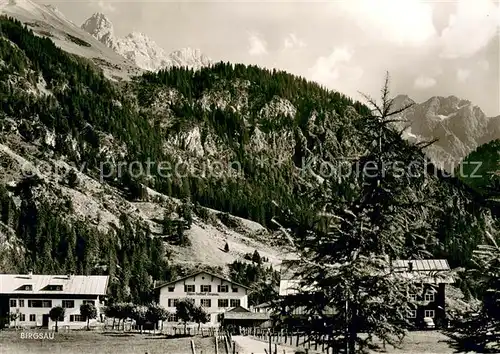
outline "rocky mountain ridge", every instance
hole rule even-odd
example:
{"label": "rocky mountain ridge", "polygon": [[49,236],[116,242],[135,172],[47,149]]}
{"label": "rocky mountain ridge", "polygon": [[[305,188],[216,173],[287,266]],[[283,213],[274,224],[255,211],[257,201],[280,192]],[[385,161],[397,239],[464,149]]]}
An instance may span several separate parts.
{"label": "rocky mountain ridge", "polygon": [[438,164],[448,171],[455,170],[463,159],[478,147],[495,139],[500,139],[500,117],[487,117],[480,108],[469,101],[454,96],[444,97],[440,96],[432,97],[423,103],[417,103],[405,95],[397,95],[393,101],[396,109],[410,104],[414,105],[399,116],[406,122],[396,123],[399,129],[407,128],[404,133],[406,138],[413,142],[437,140],[434,144],[427,148],[426,152],[434,163]]}
{"label": "rocky mountain ridge", "polygon": [[189,68],[198,69],[213,64],[212,60],[202,53],[199,49],[185,48],[168,53],[149,37],[143,33],[133,32],[122,38],[116,37],[114,31],[113,25],[106,15],[99,13],[95,13],[82,24],[81,28],[89,33],[102,43],[124,57],[136,63],[136,65],[145,70],[152,71],[156,71],[174,66],[184,66]]}

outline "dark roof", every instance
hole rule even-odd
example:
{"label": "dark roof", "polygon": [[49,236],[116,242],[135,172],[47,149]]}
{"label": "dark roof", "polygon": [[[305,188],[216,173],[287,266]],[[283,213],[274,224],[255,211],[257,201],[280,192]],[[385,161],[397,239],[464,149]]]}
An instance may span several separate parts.
{"label": "dark roof", "polygon": [[231,308],[230,310],[226,311],[226,313],[229,312],[251,312],[250,310],[245,308],[241,306],[236,306],[238,307]]}
{"label": "dark roof", "polygon": [[244,312],[226,312],[224,313],[223,314],[223,319],[226,320],[232,319],[233,320],[269,320],[270,316],[270,314],[266,313]]}
{"label": "dark roof", "polygon": [[179,282],[196,276],[200,274],[206,274],[220,279],[230,283],[246,289],[250,289],[250,288],[246,286],[228,279],[222,276],[203,270],[175,280],[173,281],[167,282],[155,287],[155,289],[159,289],[169,285],[174,284]]}

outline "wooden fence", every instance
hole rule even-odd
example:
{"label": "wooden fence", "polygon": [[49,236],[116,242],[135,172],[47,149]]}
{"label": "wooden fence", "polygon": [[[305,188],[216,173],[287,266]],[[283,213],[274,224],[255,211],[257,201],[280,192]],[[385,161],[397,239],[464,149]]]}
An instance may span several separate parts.
{"label": "wooden fence", "polygon": [[[276,349],[277,345],[285,345],[300,348],[306,353],[312,352],[316,353],[337,354],[340,352],[336,347],[335,349],[328,345],[331,341],[330,337],[326,335],[321,335],[319,334],[316,336],[302,332],[294,331],[288,331],[284,330],[280,331],[269,331],[265,329],[254,328],[250,331],[250,335],[262,341],[265,341],[269,343],[269,354],[279,354]],[[274,343],[274,352],[272,349]]]}

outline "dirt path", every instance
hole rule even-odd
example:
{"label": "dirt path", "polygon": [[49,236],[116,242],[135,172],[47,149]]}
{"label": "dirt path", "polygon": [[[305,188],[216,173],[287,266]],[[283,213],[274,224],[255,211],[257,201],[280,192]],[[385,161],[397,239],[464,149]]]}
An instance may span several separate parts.
{"label": "dirt path", "polygon": [[[269,344],[259,340],[254,339],[250,337],[244,336],[233,336],[232,339],[236,343],[237,347],[236,351],[240,354],[264,354],[269,351]],[[288,346],[282,345],[278,345],[277,350],[278,354],[295,354],[295,352],[301,350]],[[272,343],[272,351],[274,354],[275,347]]]}

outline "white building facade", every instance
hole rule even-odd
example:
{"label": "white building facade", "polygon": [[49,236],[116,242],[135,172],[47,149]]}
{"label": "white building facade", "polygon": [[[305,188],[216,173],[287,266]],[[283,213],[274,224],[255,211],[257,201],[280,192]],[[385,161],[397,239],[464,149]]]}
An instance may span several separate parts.
{"label": "white building facade", "polygon": [[80,315],[80,305],[91,302],[96,308],[98,313],[96,319],[91,319],[90,324],[97,322],[100,317],[100,309],[103,304],[102,300],[106,294],[109,277],[105,276],[55,275],[26,275],[0,274],[0,295],[3,301],[0,303],[1,311],[15,316],[10,322],[10,327],[32,327],[53,328],[55,322],[50,319],[49,313],[52,308],[60,306],[65,309],[64,317],[57,322],[59,326],[67,326],[71,328],[80,328],[86,326],[86,319]]}
{"label": "white building facade", "polygon": [[215,324],[219,322],[218,315],[239,306],[248,309],[248,296],[249,288],[245,286],[223,278],[217,275],[203,271],[162,285],[156,288],[159,292],[159,304],[172,314],[168,322],[178,322],[179,320],[175,315],[177,302],[184,299],[189,299],[197,306],[201,306],[210,316],[210,324]]}

